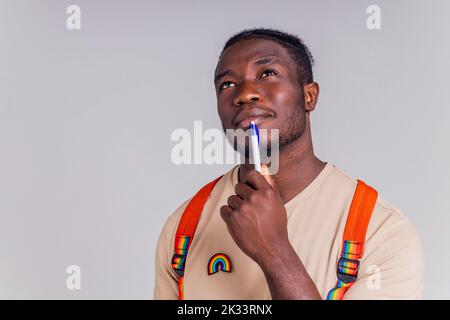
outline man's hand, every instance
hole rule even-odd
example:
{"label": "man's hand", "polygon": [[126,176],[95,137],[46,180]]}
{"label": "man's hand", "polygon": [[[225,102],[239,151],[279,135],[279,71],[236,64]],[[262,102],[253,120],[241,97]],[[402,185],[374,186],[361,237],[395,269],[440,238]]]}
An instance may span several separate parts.
{"label": "man's hand", "polygon": [[321,299],[320,295],[297,254],[289,242],[287,228],[287,214],[278,191],[271,186],[260,173],[251,169],[246,175],[243,183],[238,183],[235,188],[236,194],[228,197],[228,205],[222,206],[220,210],[222,216],[232,237],[241,250],[256,262],[261,268],[264,273],[271,295],[272,299]]}
{"label": "man's hand", "polygon": [[270,259],[271,256],[277,255],[280,249],[290,245],[288,240],[287,223],[287,214],[278,191],[271,186],[261,174],[254,170],[249,170],[244,178],[245,183],[238,183],[235,188],[236,195],[232,195],[228,199],[227,205],[221,207],[221,215],[227,226],[232,237],[241,250],[251,258],[258,263],[262,263],[264,259]]}

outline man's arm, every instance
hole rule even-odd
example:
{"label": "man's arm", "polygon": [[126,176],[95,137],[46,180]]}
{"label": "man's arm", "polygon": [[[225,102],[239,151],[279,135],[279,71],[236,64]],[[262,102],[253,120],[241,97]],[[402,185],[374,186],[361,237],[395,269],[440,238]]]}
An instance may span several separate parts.
{"label": "man's arm", "polygon": [[277,300],[320,300],[321,297],[315,285],[309,276],[300,259],[289,242],[288,244],[280,248],[275,255],[265,255],[265,257],[260,259],[258,263],[263,271],[271,293],[272,299]]}

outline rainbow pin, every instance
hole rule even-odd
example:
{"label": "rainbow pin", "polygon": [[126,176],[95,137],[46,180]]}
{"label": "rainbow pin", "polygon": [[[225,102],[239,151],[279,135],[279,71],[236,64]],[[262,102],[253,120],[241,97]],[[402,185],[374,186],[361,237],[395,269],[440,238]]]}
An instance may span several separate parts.
{"label": "rainbow pin", "polygon": [[208,275],[211,275],[216,273],[220,271],[229,272],[231,272],[232,268],[231,266],[231,262],[228,256],[222,253],[220,253],[213,255],[210,259],[208,265]]}

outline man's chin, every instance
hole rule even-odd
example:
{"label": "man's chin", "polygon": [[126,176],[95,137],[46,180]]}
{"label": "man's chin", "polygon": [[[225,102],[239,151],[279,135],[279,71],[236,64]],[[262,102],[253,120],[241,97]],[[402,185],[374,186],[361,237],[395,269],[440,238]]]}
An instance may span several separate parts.
{"label": "man's chin", "polygon": [[[269,141],[268,143],[264,143],[260,144],[260,154],[261,158],[269,157],[269,159],[272,155],[272,149],[274,149],[275,150],[279,148],[272,148],[273,146]],[[240,154],[240,156],[246,159],[249,159],[251,155],[250,154],[250,147],[248,144],[241,146],[237,146],[236,143],[234,146],[234,150]]]}

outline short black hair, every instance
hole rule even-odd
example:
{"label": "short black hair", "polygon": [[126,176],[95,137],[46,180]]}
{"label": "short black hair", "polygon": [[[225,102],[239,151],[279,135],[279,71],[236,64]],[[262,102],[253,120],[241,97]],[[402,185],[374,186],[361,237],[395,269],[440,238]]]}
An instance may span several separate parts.
{"label": "short black hair", "polygon": [[299,37],[276,29],[261,28],[245,29],[228,39],[224,46],[220,55],[221,56],[226,49],[237,42],[253,39],[261,39],[273,41],[285,48],[298,67],[298,78],[301,84],[304,82],[307,83],[313,82],[313,77],[312,66],[314,63],[314,59],[309,49]]}

